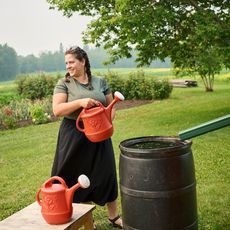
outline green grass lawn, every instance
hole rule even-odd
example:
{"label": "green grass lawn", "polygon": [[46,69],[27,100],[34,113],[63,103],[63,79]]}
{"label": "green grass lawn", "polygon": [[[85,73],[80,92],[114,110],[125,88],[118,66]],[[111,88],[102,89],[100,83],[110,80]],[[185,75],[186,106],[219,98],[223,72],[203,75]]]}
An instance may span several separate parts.
{"label": "green grass lawn", "polygon": [[16,95],[17,91],[16,93],[16,85],[14,81],[9,81],[7,82],[1,82],[0,85],[0,94],[1,96],[8,95]]}
{"label": "green grass lawn", "polygon": [[[211,93],[205,93],[202,84],[196,88],[175,88],[169,100],[158,101],[138,107],[117,111],[116,118],[114,124],[115,131],[113,137],[113,143],[115,151],[118,170],[120,152],[118,147],[120,142],[128,138],[152,135],[166,136],[171,135],[175,136],[180,131],[230,113],[230,82],[217,81],[214,87],[215,91]],[[43,125],[26,127],[14,130],[0,131],[0,182],[1,186],[0,195],[0,218],[3,219],[31,203],[35,201],[35,196],[38,189],[45,180],[50,177],[50,172],[54,154],[58,130],[60,121]],[[230,126],[222,129],[194,138],[192,148],[196,170],[198,207],[199,229],[209,230],[230,229],[230,137]],[[108,224],[105,208],[97,206],[94,215],[95,220],[99,229],[111,229]]]}

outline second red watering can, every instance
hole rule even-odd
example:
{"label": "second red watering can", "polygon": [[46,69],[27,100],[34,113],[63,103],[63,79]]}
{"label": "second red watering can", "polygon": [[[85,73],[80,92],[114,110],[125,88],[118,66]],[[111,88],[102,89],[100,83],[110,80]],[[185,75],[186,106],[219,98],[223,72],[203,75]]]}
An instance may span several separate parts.
{"label": "second red watering can", "polygon": [[[80,175],[78,178],[78,183],[70,188],[68,188],[65,182],[61,177],[57,176],[52,177],[46,181],[43,185],[38,191],[36,195],[36,199],[38,203],[41,207],[41,212],[43,217],[48,224],[63,224],[69,222],[72,216],[73,209],[72,204],[73,196],[76,189],[80,188],[85,188],[89,187],[90,183],[88,177],[84,175]],[[57,180],[60,183],[52,183]]]}
{"label": "second red watering can", "polygon": [[[116,102],[124,100],[124,96],[119,92],[115,92],[113,101],[106,107],[105,107],[100,103],[98,107],[94,107],[89,109],[83,109],[81,113],[79,115],[77,120],[76,121],[76,125],[78,129],[79,130],[85,133],[86,136],[90,141],[95,142],[99,142],[104,140],[107,139],[112,136],[113,132],[113,128],[111,116],[111,112],[113,107]],[[84,128],[81,128],[79,125],[80,120],[82,120]]]}

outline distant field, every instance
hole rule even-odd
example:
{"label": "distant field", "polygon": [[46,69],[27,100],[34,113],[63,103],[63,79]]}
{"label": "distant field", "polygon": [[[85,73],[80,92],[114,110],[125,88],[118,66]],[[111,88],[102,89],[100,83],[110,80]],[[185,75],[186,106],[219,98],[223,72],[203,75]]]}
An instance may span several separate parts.
{"label": "distant field", "polygon": [[5,95],[9,95],[16,94],[16,83],[15,85],[14,81],[10,81],[6,82],[0,82],[0,94],[1,96]]}
{"label": "distant field", "polygon": [[133,72],[141,71],[145,72],[146,75],[151,76],[162,76],[166,77],[174,75],[172,69],[168,68],[112,68],[108,69],[104,68],[102,69],[93,69],[92,72],[96,74],[99,73],[104,74],[108,72],[108,71],[115,72],[123,76],[126,76]]}

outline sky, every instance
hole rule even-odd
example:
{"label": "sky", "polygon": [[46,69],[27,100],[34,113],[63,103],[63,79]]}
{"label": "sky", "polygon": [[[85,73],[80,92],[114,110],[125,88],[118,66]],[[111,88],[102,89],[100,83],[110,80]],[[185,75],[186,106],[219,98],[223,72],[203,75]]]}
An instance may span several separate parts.
{"label": "sky", "polygon": [[90,20],[90,17],[82,16],[76,13],[70,18],[63,16],[63,13],[57,10],[49,10],[49,4],[44,0],[0,0],[0,44],[2,45],[6,43],[16,51],[18,55],[25,56],[29,54],[33,54],[37,56],[42,52],[59,50],[60,43],[62,43],[65,48],[75,45],[82,46],[82,32],[86,30],[87,24]]}

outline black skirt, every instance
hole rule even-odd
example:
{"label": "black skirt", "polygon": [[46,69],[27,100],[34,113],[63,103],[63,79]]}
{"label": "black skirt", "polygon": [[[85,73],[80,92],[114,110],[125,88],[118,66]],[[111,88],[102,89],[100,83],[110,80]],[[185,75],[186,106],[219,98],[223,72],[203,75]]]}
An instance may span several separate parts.
{"label": "black skirt", "polygon": [[114,153],[111,139],[110,138],[104,141],[95,143],[89,141],[83,133],[77,130],[75,120],[64,118],[61,124],[58,136],[57,146],[51,176],[59,176],[64,179],[68,187],[71,187],[77,183],[78,178],[81,174],[85,174],[90,179],[90,187],[85,189],[80,188],[75,191],[74,195],[73,202],[77,203],[82,202],[93,202],[99,205],[105,205],[105,203],[114,201],[117,198],[118,194],[116,171]]}

